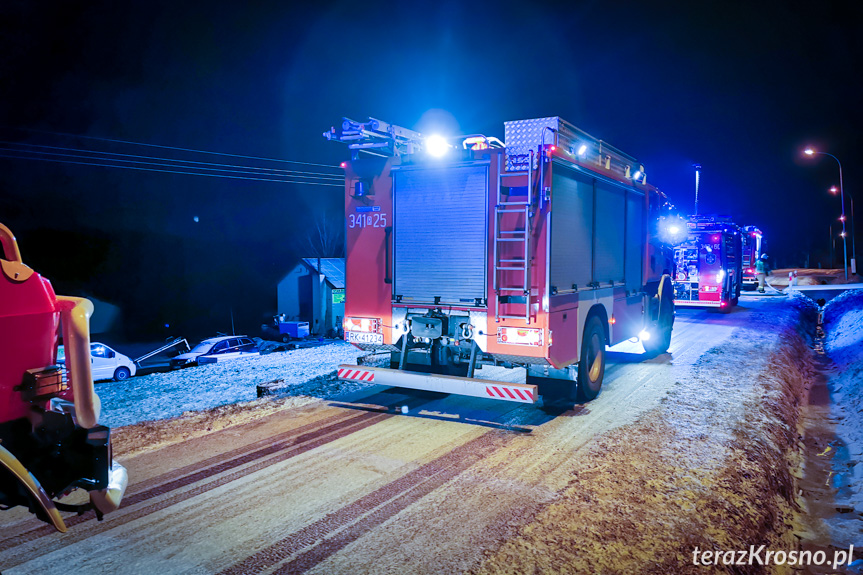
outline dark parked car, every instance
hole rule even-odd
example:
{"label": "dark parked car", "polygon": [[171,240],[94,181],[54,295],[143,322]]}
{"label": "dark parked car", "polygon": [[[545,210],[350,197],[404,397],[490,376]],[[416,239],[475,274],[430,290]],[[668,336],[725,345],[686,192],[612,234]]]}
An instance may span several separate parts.
{"label": "dark parked car", "polygon": [[174,357],[171,361],[171,368],[189,367],[201,363],[211,363],[220,362],[247,356],[259,355],[259,350],[254,341],[247,336],[221,336],[207,339],[195,346],[191,351]]}

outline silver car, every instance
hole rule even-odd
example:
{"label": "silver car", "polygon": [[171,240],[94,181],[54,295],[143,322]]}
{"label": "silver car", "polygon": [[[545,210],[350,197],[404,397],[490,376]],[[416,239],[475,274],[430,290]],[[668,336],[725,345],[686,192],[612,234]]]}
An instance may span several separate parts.
{"label": "silver car", "polygon": [[190,351],[172,358],[171,363],[172,368],[190,367],[202,363],[211,363],[233,359],[244,356],[259,355],[259,351],[253,340],[247,336],[223,336],[206,339],[197,345]]}

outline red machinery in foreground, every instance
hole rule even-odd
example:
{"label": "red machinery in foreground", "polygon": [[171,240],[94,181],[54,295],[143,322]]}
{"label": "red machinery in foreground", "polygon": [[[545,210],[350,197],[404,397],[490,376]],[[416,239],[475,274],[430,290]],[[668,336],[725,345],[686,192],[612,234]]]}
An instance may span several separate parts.
{"label": "red machinery in foreground", "polygon": [[[111,459],[109,428],[98,425],[100,404],[93,385],[90,368],[89,318],[94,308],[87,299],[55,296],[50,282],[22,263],[16,240],[9,229],[0,224],[1,266],[0,281],[0,508],[6,509],[22,505],[63,533],[67,530],[59,511],[83,512],[92,508],[98,517],[117,508],[127,485],[126,469]],[[89,503],[73,505],[53,500],[77,488],[89,491]],[[61,325],[67,366],[65,370],[57,364],[58,337]]]}
{"label": "red machinery in foreground", "polygon": [[744,289],[755,289],[758,283],[756,273],[756,263],[761,257],[765,251],[764,244],[763,233],[756,226],[744,226],[742,229],[742,258],[743,278],[742,285]]}
{"label": "red machinery in foreground", "polygon": [[[345,339],[362,349],[391,352],[390,368],[340,366],[340,379],[530,403],[543,396],[593,398],[598,394],[604,375],[606,346],[640,336],[648,353],[665,352],[669,346],[674,316],[669,253],[655,237],[659,214],[666,197],[647,182],[640,162],[558,118],[505,122],[505,143],[479,135],[449,142],[375,120],[359,123],[346,119],[323,136],[349,145],[353,158],[345,164],[347,233]],[[522,366],[528,370],[525,384],[476,379],[475,371],[485,365]],[[378,157],[359,158],[361,151]]]}
{"label": "red machinery in foreground", "polygon": [[742,284],[742,248],[740,228],[731,222],[728,216],[691,216],[688,223],[689,232],[687,240],[674,248],[675,268],[676,277],[674,282],[675,304],[679,306],[714,307],[726,312],[737,304]]}

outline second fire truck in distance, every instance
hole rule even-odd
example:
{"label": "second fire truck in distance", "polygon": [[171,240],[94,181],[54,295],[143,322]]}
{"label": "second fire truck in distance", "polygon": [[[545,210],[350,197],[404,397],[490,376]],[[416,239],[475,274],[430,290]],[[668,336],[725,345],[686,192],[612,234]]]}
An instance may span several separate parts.
{"label": "second fire truck in distance", "polygon": [[742,229],[742,258],[743,278],[742,285],[744,289],[755,289],[758,285],[756,274],[756,263],[764,253],[765,249],[764,244],[763,233],[756,226],[744,226]]}
{"label": "second fire truck in distance", "polygon": [[[391,353],[390,368],[342,365],[338,372],[340,379],[535,404],[540,396],[591,399],[599,393],[605,372],[606,346],[639,336],[647,352],[655,354],[668,350],[674,317],[670,253],[657,238],[656,227],[666,196],[646,182],[644,168],[637,160],[556,117],[505,122],[505,143],[482,135],[447,141],[373,119],[361,123],[346,119],[323,136],[349,145],[352,160],[343,163],[346,175],[346,263],[345,340],[364,350]],[[475,372],[487,365],[526,368],[526,383],[508,383],[475,377]]]}
{"label": "second fire truck in distance", "polygon": [[688,224],[689,231],[687,240],[674,248],[675,270],[674,292],[675,304],[679,306],[714,307],[726,312],[737,304],[742,285],[742,245],[740,228],[731,222],[730,217],[724,216],[690,216]]}

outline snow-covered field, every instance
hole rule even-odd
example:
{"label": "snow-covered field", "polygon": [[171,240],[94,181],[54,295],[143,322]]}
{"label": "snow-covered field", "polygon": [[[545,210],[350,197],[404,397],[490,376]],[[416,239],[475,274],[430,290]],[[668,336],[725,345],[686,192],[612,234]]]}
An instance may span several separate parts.
{"label": "snow-covered field", "polygon": [[[198,411],[233,403],[257,399],[257,385],[272,382],[287,392],[313,394],[318,389],[309,389],[308,383],[331,374],[341,363],[356,364],[356,357],[366,354],[345,342],[337,341],[331,344],[239,359],[224,363],[208,364],[165,373],[157,373],[129,379],[123,382],[105,382],[97,385],[96,390],[102,402],[101,423],[110,427],[118,427],[145,421],[174,417],[189,411]],[[337,391],[347,391],[335,385]]]}

